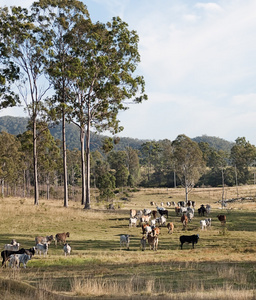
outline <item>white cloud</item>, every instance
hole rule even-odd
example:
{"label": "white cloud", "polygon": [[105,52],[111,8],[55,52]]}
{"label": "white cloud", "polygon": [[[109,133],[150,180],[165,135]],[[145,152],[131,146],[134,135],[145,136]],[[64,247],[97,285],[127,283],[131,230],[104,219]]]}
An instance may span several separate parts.
{"label": "white cloud", "polygon": [[209,12],[221,12],[222,10],[221,6],[215,3],[211,2],[207,3],[196,3],[195,6],[197,8],[201,8]]}

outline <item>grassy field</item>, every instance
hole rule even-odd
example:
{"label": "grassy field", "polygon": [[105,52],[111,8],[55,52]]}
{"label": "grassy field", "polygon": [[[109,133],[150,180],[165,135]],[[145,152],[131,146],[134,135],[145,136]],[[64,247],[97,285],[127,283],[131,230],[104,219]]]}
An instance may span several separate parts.
{"label": "grassy field", "polygon": [[[158,252],[150,251],[148,247],[144,252],[140,250],[141,227],[129,228],[129,208],[137,209],[152,208],[149,201],[162,202],[184,200],[184,189],[144,189],[134,192],[129,192],[128,200],[118,200],[119,208],[113,211],[107,210],[103,206],[92,202],[92,209],[87,211],[77,202],[69,202],[69,208],[64,208],[61,201],[40,200],[39,206],[33,206],[33,199],[11,198],[0,199],[0,245],[1,249],[14,238],[25,248],[33,247],[35,236],[55,234],[59,232],[70,232],[69,242],[72,248],[71,257],[65,257],[61,246],[50,245],[47,257],[36,255],[27,263],[27,269],[15,270],[3,267],[0,271],[0,298],[5,300],[18,299],[38,299],[143,299],[256,299],[256,204],[255,200],[256,186],[239,187],[239,197],[250,197],[254,199],[235,201],[222,211],[219,201],[222,194],[222,189],[205,188],[195,189],[190,195],[190,200],[195,200],[197,209],[202,203],[211,205],[212,228],[202,232],[199,226],[200,218],[197,213],[184,233],[180,219],[175,214],[174,207],[170,208],[168,221],[174,222],[175,227],[173,235],[169,235],[165,226],[161,228]],[[183,234],[200,234],[199,242],[194,249],[186,243],[180,251],[179,237]],[[120,249],[119,238],[122,233],[131,235],[130,250]],[[226,188],[225,198],[237,198],[237,190],[233,188]],[[223,228],[216,216],[221,213],[226,214],[228,223]]]}

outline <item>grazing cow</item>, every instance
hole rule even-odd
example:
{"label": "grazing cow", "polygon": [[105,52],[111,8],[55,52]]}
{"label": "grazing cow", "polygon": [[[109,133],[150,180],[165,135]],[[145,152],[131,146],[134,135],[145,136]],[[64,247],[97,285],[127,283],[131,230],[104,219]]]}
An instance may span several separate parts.
{"label": "grazing cow", "polygon": [[22,253],[24,254],[16,254],[14,255],[18,256],[19,263],[19,267],[22,262],[24,268],[26,268],[27,261],[28,262],[31,258],[33,256],[31,256],[26,253]]}
{"label": "grazing cow", "polygon": [[179,207],[175,207],[175,212],[177,217],[181,212],[181,208]]}
{"label": "grazing cow", "polygon": [[149,209],[144,209],[143,212],[145,216],[150,216],[151,214],[151,210]]}
{"label": "grazing cow", "polygon": [[226,222],[226,215],[218,215],[217,217],[218,219],[221,223],[223,226]]}
{"label": "grazing cow", "polygon": [[130,209],[130,218],[134,218],[135,217],[137,212],[136,211],[135,209]]}
{"label": "grazing cow", "polygon": [[160,215],[161,216],[166,215],[167,219],[168,217],[168,210],[165,209],[160,207],[157,207],[157,210]]}
{"label": "grazing cow", "polygon": [[152,227],[147,224],[143,224],[142,227],[142,234],[146,234],[146,236],[150,233],[152,232]]}
{"label": "grazing cow", "polygon": [[191,221],[194,216],[195,215],[191,212],[187,211],[186,215],[188,219],[189,222],[191,222]]}
{"label": "grazing cow", "polygon": [[35,239],[35,245],[40,244],[44,244],[46,243],[50,245],[50,244],[54,239],[53,235],[49,235],[51,236],[42,237],[44,236],[37,236]]}
{"label": "grazing cow", "polygon": [[148,223],[151,217],[152,216],[146,216],[144,215],[140,217],[140,224],[143,223]]}
{"label": "grazing cow", "polygon": [[48,243],[43,244],[39,243],[39,245],[38,243],[35,247],[37,255],[39,252],[40,257],[42,252],[44,256],[46,256],[48,251]]}
{"label": "grazing cow", "polygon": [[140,244],[141,242],[141,249],[143,252],[146,248],[146,236],[144,235],[141,239]]}
{"label": "grazing cow", "polygon": [[12,254],[9,258],[9,267],[14,268],[19,268],[19,258],[17,254]]}
{"label": "grazing cow", "polygon": [[183,244],[187,242],[188,243],[192,243],[192,247],[194,250],[194,244],[198,242],[199,238],[199,237],[198,233],[197,235],[189,235],[191,236],[184,235],[180,236],[181,250],[183,245]]}
{"label": "grazing cow", "polygon": [[129,247],[130,239],[129,235],[121,235],[120,238],[120,251],[121,249],[121,248],[124,244],[129,251]]}
{"label": "grazing cow", "polygon": [[152,250],[157,251],[158,245],[158,237],[156,236],[147,235],[149,236],[147,237],[150,250]]}
{"label": "grazing cow", "polygon": [[187,226],[188,222],[188,216],[187,218],[186,214],[183,214],[181,218],[181,221],[183,225],[183,230],[185,230]]}
{"label": "grazing cow", "polygon": [[151,201],[150,204],[152,206],[156,205],[155,204],[154,201]]}
{"label": "grazing cow", "polygon": [[4,249],[4,250],[13,251],[18,251],[19,249],[20,244],[18,243],[14,244],[5,244]]}
{"label": "grazing cow", "polygon": [[137,224],[137,218],[130,218],[129,221],[129,227],[132,227],[134,225],[135,228]]}
{"label": "grazing cow", "polygon": [[3,260],[2,261],[2,267],[5,266],[7,261],[10,256],[10,255],[15,254],[21,254],[25,253],[31,256],[35,254],[35,247],[28,249],[26,249],[22,248],[17,251],[4,250],[1,252],[1,256]]}
{"label": "grazing cow", "polygon": [[162,226],[166,224],[166,218],[163,216],[160,217],[155,220],[159,223],[160,226]]}
{"label": "grazing cow", "polygon": [[172,234],[174,230],[174,224],[171,222],[170,222],[167,224],[168,234]]}
{"label": "grazing cow", "polygon": [[64,254],[66,257],[68,253],[69,256],[71,252],[71,246],[67,243],[66,243],[63,248]]}
{"label": "grazing cow", "polygon": [[191,212],[194,216],[194,208],[190,207],[187,207],[187,212]]}
{"label": "grazing cow", "polygon": [[152,230],[153,236],[158,236],[160,233],[160,228],[158,227],[154,227]]}
{"label": "grazing cow", "polygon": [[204,216],[206,212],[206,209],[204,205],[202,204],[198,210],[199,217],[200,216]]}
{"label": "grazing cow", "polygon": [[70,233],[69,232],[65,233],[57,233],[55,236],[55,244],[57,248],[57,244],[58,242],[61,243],[65,244],[66,242],[67,237],[71,236],[70,235]]}

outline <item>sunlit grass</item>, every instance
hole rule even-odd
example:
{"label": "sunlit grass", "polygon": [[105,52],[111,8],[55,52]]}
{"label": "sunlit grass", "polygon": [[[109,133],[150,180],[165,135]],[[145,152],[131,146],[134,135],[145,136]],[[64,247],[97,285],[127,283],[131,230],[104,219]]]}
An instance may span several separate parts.
{"label": "sunlit grass", "polygon": [[[170,213],[169,221],[175,222],[174,234],[169,235],[165,227],[161,228],[159,239],[159,249],[156,253],[148,248],[143,253],[140,249],[141,227],[129,228],[129,208],[139,209],[150,208],[150,200],[157,203],[184,200],[184,189],[142,189],[135,193],[130,193],[129,201],[124,201],[120,209],[106,210],[92,202],[92,209],[88,211],[78,202],[69,201],[69,208],[64,208],[61,200],[39,200],[39,206],[33,206],[33,199],[13,198],[0,199],[0,244],[1,248],[13,238],[20,242],[22,247],[29,248],[34,246],[34,236],[55,234],[59,232],[70,232],[69,242],[72,248],[71,257],[65,257],[61,246],[50,245],[47,257],[37,255],[28,263],[27,268],[15,271],[8,268],[0,270],[0,279],[17,282],[16,287],[12,288],[7,283],[0,291],[1,299],[11,299],[12,293],[21,288],[25,294],[18,292],[14,299],[54,299],[54,293],[82,298],[95,297],[133,297],[169,299],[253,299],[256,279],[256,201],[243,201],[231,203],[225,210],[220,210],[221,189],[196,189],[190,196],[190,200],[195,200],[198,206],[202,203],[212,205],[212,227],[206,231],[201,231],[199,223],[201,218],[195,212],[195,217],[188,226],[187,230],[183,232],[180,216],[176,216],[173,207],[168,209]],[[183,234],[193,234],[198,232],[200,236],[199,242],[193,250],[189,244],[184,244],[184,250],[180,250],[179,236]],[[129,234],[131,238],[130,249],[120,248],[119,239],[120,234]],[[256,186],[239,187],[240,196],[255,196]],[[227,214],[227,225],[222,227],[216,216],[221,213]],[[227,197],[236,198],[236,188],[227,188]]]}

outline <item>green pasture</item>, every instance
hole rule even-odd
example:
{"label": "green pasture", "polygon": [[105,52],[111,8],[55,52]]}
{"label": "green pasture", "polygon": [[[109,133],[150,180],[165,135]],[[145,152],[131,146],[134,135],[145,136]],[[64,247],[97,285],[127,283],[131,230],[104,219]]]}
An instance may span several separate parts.
{"label": "green pasture", "polygon": [[[165,226],[161,228],[158,251],[150,251],[147,245],[146,251],[141,251],[140,246],[142,231],[140,226],[129,228],[129,208],[137,209],[150,208],[150,200],[157,202],[182,199],[182,191],[145,190],[130,194],[129,201],[125,201],[115,210],[106,210],[103,205],[93,204],[90,211],[84,210],[80,203],[70,201],[69,208],[64,208],[60,201],[41,201],[38,206],[33,206],[33,199],[4,198],[0,200],[0,245],[1,249],[14,238],[25,248],[33,247],[35,236],[55,234],[59,232],[70,232],[69,242],[72,248],[71,257],[65,257],[61,246],[50,245],[47,257],[36,255],[27,263],[27,269],[14,270],[7,268],[0,269],[0,291],[1,299],[14,299],[10,297],[16,295],[16,299],[60,299],[117,298],[146,299],[191,299],[255,299],[256,265],[256,206],[255,202],[234,204],[226,209],[221,210],[214,193],[206,189],[195,192],[198,203],[212,204],[211,218],[213,223],[210,229],[202,232],[199,223],[202,218],[198,216],[196,208],[195,216],[185,232],[182,227],[180,216],[176,216],[174,207],[169,208],[169,221],[174,223],[174,233],[169,235]],[[183,234],[199,234],[200,240],[193,250],[191,244],[184,244],[183,250],[180,250],[179,236]],[[119,240],[120,234],[129,234],[131,238],[130,249],[120,248]],[[227,223],[223,227],[217,218],[217,214],[227,214]]]}

